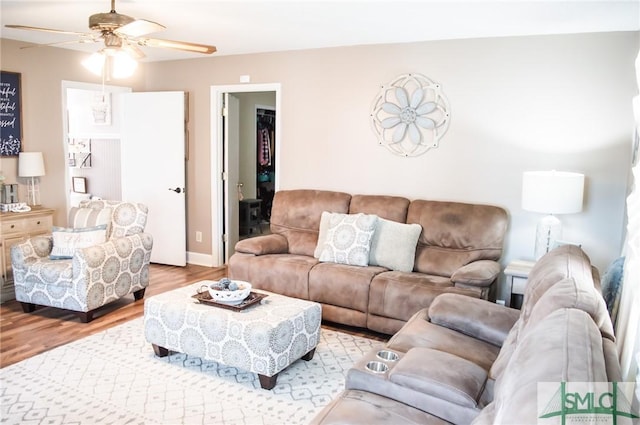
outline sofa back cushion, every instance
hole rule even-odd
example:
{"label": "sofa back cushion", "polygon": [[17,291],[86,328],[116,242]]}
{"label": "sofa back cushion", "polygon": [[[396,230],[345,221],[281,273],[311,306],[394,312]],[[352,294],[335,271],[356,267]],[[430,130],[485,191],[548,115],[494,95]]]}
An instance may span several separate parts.
{"label": "sofa back cushion", "polygon": [[363,213],[366,214],[374,214],[381,218],[401,223],[405,223],[410,202],[407,198],[392,196],[364,195],[354,195],[350,201],[349,212],[351,214]]}
{"label": "sofa back cushion", "polygon": [[[602,338],[598,329],[586,312],[576,309],[561,309],[555,311],[536,324],[519,342],[503,374],[496,380],[494,388],[494,399],[473,422],[474,424],[495,423],[537,423],[539,417],[537,400],[539,396],[547,397],[547,394],[538,394],[538,383],[556,383],[559,389],[561,381],[576,382],[607,382],[608,378]],[[549,401],[554,394],[548,393]]]}
{"label": "sofa back cushion", "polygon": [[499,207],[493,206],[450,202],[415,200],[409,204],[406,222],[419,224],[422,228],[416,251],[416,257],[414,271],[430,274],[449,277],[459,268],[474,261],[481,260],[497,260],[501,257],[508,219],[506,211]]}
{"label": "sofa back cushion", "polygon": [[523,299],[520,318],[522,327],[526,326],[530,316],[537,303],[549,289],[559,282],[567,278],[573,278],[576,289],[594,289],[594,284],[591,263],[588,257],[581,248],[571,245],[563,245],[546,254],[538,260],[530,272],[528,278]]}
{"label": "sofa back cushion", "polygon": [[572,308],[581,310],[587,313],[603,335],[613,340],[613,327],[607,313],[604,301],[594,286],[584,285],[573,277],[568,277],[551,286],[539,299],[526,317],[521,314],[518,320],[512,328],[502,346],[498,356],[492,366],[490,372],[490,377],[496,379],[501,375],[520,342],[538,323],[543,321],[554,312],[566,308]]}
{"label": "sofa back cushion", "polygon": [[109,234],[110,239],[118,238],[144,232],[146,226],[148,214],[148,208],[145,204],[138,203],[110,200],[86,200],[79,203],[79,208],[90,208],[98,210],[109,208],[112,210],[110,229]]}
{"label": "sofa back cushion", "polygon": [[348,213],[351,195],[340,192],[313,190],[283,190],[275,193],[272,205],[270,221],[271,233],[283,235],[287,240],[290,254],[313,256],[317,243],[321,216],[323,211],[342,213]]}

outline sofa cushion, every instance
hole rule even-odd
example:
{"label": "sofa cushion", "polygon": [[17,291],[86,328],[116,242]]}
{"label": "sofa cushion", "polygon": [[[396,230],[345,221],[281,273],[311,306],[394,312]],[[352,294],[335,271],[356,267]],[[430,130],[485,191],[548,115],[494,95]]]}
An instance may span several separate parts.
{"label": "sofa cushion", "polygon": [[561,280],[548,289],[531,308],[528,316],[525,320],[522,314],[512,329],[496,360],[491,369],[490,375],[494,380],[501,375],[521,339],[538,323],[554,312],[564,308],[575,308],[586,312],[596,324],[602,333],[613,340],[613,329],[607,313],[604,301],[593,286],[585,285],[572,277]]}
{"label": "sofa cushion", "polygon": [[270,220],[270,229],[272,233],[280,234],[287,239],[290,254],[302,255],[313,257],[317,244],[321,215],[323,211],[342,213],[348,213],[351,195],[340,192],[313,190],[286,190],[276,192],[273,199]]}
{"label": "sofa cushion", "polygon": [[410,202],[407,198],[395,196],[373,195],[353,195],[349,207],[349,213],[354,214],[358,213],[373,214],[385,219],[401,223],[406,223],[407,212]]}
{"label": "sofa cushion", "polygon": [[393,351],[406,352],[415,347],[424,347],[446,352],[474,363],[488,372],[499,353],[499,348],[494,345],[450,329],[433,324],[428,321],[428,309],[426,308],[416,313],[404,326],[401,331],[397,333],[389,340],[387,347]]}
{"label": "sofa cushion", "polygon": [[500,207],[452,202],[446,202],[419,200],[413,200],[408,208],[407,223],[415,223],[421,225],[423,230],[419,239],[416,254],[416,260],[414,270],[428,274],[450,277],[456,270],[465,265],[478,260],[499,260],[502,252],[503,242],[508,220],[506,211]]}
{"label": "sofa cushion", "polygon": [[346,390],[341,393],[311,421],[309,425],[344,425],[348,424],[357,425],[389,424],[398,425],[442,425],[450,423],[423,411],[393,400],[383,396],[360,390]]}
{"label": "sofa cushion", "polygon": [[429,320],[433,323],[474,337],[497,346],[501,347],[519,316],[519,311],[484,300],[456,294],[449,294],[445,293],[436,298],[429,308]]}
{"label": "sofa cushion", "polygon": [[377,224],[372,238],[369,259],[369,264],[385,267],[392,270],[406,272],[411,272],[414,268],[416,245],[422,229],[420,225],[416,224],[405,224],[396,222],[382,218],[378,218]]}
{"label": "sofa cushion", "polygon": [[401,386],[445,400],[461,406],[476,407],[487,378],[487,371],[474,363],[449,353],[422,347],[416,347],[411,349],[400,359],[395,367],[389,372],[389,380]]}
{"label": "sofa cushion", "polygon": [[537,401],[538,383],[557,383],[559,389],[560,381],[585,382],[607,382],[606,366],[603,351],[602,338],[598,329],[587,313],[578,309],[561,309],[555,311],[534,325],[532,329],[521,338],[503,373],[495,382],[493,402],[489,406],[495,406],[484,410],[473,423],[537,423],[539,415]]}
{"label": "sofa cushion", "polygon": [[108,237],[112,239],[144,232],[148,216],[148,208],[145,204],[110,200],[88,200],[80,202],[79,206],[82,208],[100,209],[109,208],[113,209],[111,226]]}
{"label": "sofa cushion", "polygon": [[314,266],[309,272],[308,276],[309,284],[309,300],[322,303],[328,306],[334,306],[351,310],[347,317],[341,309],[323,308],[323,319],[348,324],[354,326],[366,327],[366,315],[368,306],[370,282],[374,276],[384,271],[382,267],[362,267],[330,263],[321,263]]}
{"label": "sofa cushion", "polygon": [[69,210],[68,223],[68,227],[75,228],[79,228],[92,227],[100,225],[107,225],[107,236],[109,236],[110,229],[109,226],[112,220],[113,208],[100,208],[102,209],[86,208],[73,207]]}
{"label": "sofa cushion", "polygon": [[377,216],[366,214],[344,214],[323,212],[322,216],[328,216],[328,225],[326,236],[319,258],[320,262],[331,262],[342,264],[361,266],[367,266],[369,261],[369,255],[371,244],[371,240],[376,227],[377,220]]}

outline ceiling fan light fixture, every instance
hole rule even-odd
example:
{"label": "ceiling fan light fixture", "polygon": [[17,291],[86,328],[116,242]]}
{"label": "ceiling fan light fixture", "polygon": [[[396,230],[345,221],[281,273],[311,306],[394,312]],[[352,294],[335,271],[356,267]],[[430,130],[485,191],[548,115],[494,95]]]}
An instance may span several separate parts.
{"label": "ceiling fan light fixture", "polygon": [[117,79],[122,78],[126,78],[132,76],[137,68],[138,62],[129,55],[127,51],[121,50],[116,50],[114,54],[110,56],[111,62],[111,76]]}
{"label": "ceiling fan light fixture", "polygon": [[82,61],[82,65],[88,70],[92,73],[98,76],[101,76],[103,72],[106,57],[105,54],[101,51],[92,54],[87,58]]}
{"label": "ceiling fan light fixture", "polygon": [[103,76],[108,80],[111,78],[118,79],[131,77],[137,68],[138,63],[127,51],[116,48],[104,48],[98,52],[94,53],[81,63],[84,67],[97,76]]}

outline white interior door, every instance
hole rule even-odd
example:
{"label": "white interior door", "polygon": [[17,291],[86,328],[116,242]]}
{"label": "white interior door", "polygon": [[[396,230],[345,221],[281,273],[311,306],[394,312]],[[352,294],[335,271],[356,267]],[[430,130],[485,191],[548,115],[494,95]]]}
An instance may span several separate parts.
{"label": "white interior door", "polygon": [[180,266],[186,265],[185,164],[185,92],[141,92],[122,94],[121,164],[122,200],[144,203],[149,207],[149,214],[145,232],[153,234],[154,242],[150,262]]}
{"label": "white interior door", "polygon": [[224,174],[226,177],[224,186],[225,200],[225,229],[224,231],[227,236],[225,246],[225,264],[234,252],[234,248],[239,239],[239,198],[238,194],[239,174],[239,147],[240,143],[239,132],[239,99],[231,93],[224,93],[223,123],[224,133]]}

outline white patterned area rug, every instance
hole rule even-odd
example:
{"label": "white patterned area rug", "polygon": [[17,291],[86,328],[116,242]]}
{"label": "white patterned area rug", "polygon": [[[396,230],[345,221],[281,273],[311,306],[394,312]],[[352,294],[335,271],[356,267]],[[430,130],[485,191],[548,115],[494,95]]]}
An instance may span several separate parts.
{"label": "white patterned area rug", "polygon": [[306,424],[343,389],[346,372],[354,363],[379,342],[322,328],[321,340],[311,361],[298,360],[279,374],[276,386],[271,390],[261,389],[257,375],[227,366],[178,353],[162,358],[156,357],[150,344],[144,340],[142,317],[102,332],[54,349],[0,370],[0,424],[7,424],[237,424]]}

